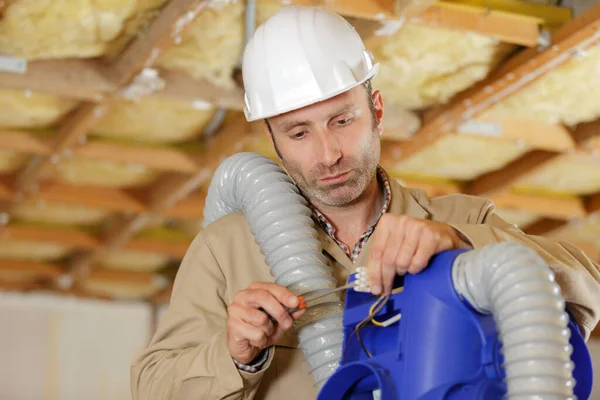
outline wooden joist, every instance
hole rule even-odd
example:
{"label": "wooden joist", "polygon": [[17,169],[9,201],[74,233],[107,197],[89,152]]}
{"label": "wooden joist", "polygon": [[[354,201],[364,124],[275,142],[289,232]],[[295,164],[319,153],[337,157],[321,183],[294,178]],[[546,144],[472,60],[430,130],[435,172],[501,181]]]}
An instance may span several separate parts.
{"label": "wooden joist", "polygon": [[[510,189],[516,183],[528,175],[540,170],[546,166],[562,157],[569,157],[568,153],[563,153],[541,150],[532,150],[503,168],[484,175],[471,182],[465,190],[465,193],[473,195],[482,195]],[[572,134],[572,141],[577,149],[581,151],[587,151],[588,144],[600,136],[600,120],[589,123],[581,124]]]}
{"label": "wooden joist", "polygon": [[[95,250],[104,246],[104,244],[100,236],[76,228],[66,227],[56,228],[10,224],[1,232],[0,241],[4,238],[26,241],[30,242],[53,243],[63,246],[74,251],[84,251]],[[192,239],[186,240],[169,240],[141,237],[132,239],[123,245],[124,249],[165,255],[178,259],[182,259]]]}

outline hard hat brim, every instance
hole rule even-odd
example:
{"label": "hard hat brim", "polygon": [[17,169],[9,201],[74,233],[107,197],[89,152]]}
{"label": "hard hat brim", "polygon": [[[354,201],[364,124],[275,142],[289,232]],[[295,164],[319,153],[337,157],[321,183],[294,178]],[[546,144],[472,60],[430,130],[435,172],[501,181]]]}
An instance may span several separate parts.
{"label": "hard hat brim", "polygon": [[306,107],[332,98],[338,95],[348,91],[362,84],[368,80],[373,78],[379,73],[379,63],[375,63],[366,75],[362,79],[357,81],[351,85],[344,87],[318,97],[319,98],[308,99],[302,102],[297,103],[292,106],[279,109],[269,113],[256,114],[252,115],[246,106],[244,106],[244,113],[247,121],[251,122],[262,119],[265,119],[280,115]]}

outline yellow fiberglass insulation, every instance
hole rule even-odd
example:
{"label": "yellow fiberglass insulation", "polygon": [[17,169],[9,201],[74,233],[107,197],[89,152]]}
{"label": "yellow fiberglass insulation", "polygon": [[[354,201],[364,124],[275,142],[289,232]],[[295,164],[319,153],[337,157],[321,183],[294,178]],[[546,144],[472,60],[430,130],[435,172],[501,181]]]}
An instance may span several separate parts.
{"label": "yellow fiberglass insulation", "polygon": [[516,189],[529,191],[535,189],[562,194],[566,193],[584,195],[589,195],[600,191],[600,158],[593,155],[579,154],[568,154],[551,161],[548,165],[519,180],[515,187]]}
{"label": "yellow fiberglass insulation", "polygon": [[233,70],[241,56],[244,36],[244,17],[245,7],[242,1],[234,1],[213,8],[209,6],[201,11],[196,18],[183,32],[180,38],[175,39],[175,44],[169,47],[157,60],[157,66],[172,70],[183,72],[197,79],[207,79],[223,88],[231,88],[235,86],[232,76]]}
{"label": "yellow fiberglass insulation", "polygon": [[562,123],[568,126],[573,126],[579,123],[594,120],[600,116],[600,103],[599,99],[600,83],[600,47],[596,46],[579,54],[554,70],[542,76],[503,101],[484,112],[478,115],[478,119],[519,117],[533,119],[550,124],[557,124]]}
{"label": "yellow fiberglass insulation", "polygon": [[10,212],[12,219],[28,222],[34,222],[72,226],[77,225],[84,225],[88,226],[102,223],[109,214],[106,210],[92,208],[81,205],[68,203],[51,202],[43,200],[32,200],[17,204]]}
{"label": "yellow fiberglass insulation", "polygon": [[16,0],[7,7],[0,22],[0,53],[7,54],[32,60],[43,59],[73,57],[88,58],[102,55],[117,42],[124,46],[123,36],[132,37],[143,20],[138,13],[148,13],[165,3],[165,0]]}
{"label": "yellow fiberglass insulation", "polygon": [[105,256],[101,262],[101,266],[108,269],[117,270],[121,270],[139,272],[155,272],[163,268],[168,263],[169,257],[164,255],[139,251],[121,249],[123,250],[113,250]]}
{"label": "yellow fiberglass insulation", "polygon": [[4,238],[0,240],[0,259],[6,259],[30,261],[55,261],[60,259],[67,255],[71,251],[68,247],[57,243],[29,241]]}
{"label": "yellow fiberglass insulation", "polygon": [[72,158],[63,158],[56,166],[55,178],[60,181],[77,185],[87,185],[117,187],[117,188],[128,187],[141,187],[151,183],[159,176],[159,172],[139,164],[129,164],[105,160],[94,160],[74,157]]}
{"label": "yellow fiberglass insulation", "polygon": [[134,102],[123,99],[118,100],[110,109],[108,113],[93,127],[93,133],[99,136],[133,140],[143,142],[180,142],[194,138],[202,134],[202,129],[214,115],[214,109],[198,109],[193,107],[192,103],[177,100],[165,99],[157,97],[142,97],[139,102]]}
{"label": "yellow fiberglass insulation", "polygon": [[26,163],[28,159],[28,155],[11,150],[0,149],[0,173],[5,174],[9,174],[23,167]]}
{"label": "yellow fiberglass insulation", "polygon": [[380,63],[380,72],[373,82],[374,89],[385,88],[384,95],[388,101],[409,109],[418,109],[445,103],[454,95],[486,77],[492,68],[500,62],[514,47],[491,38],[470,32],[456,31],[414,24],[407,24],[395,34],[385,38],[374,47],[369,49],[373,54],[375,61]]}
{"label": "yellow fiberglass insulation", "polygon": [[[519,146],[513,142],[494,140],[472,136],[460,135],[445,135],[423,150],[395,164],[393,170],[397,172],[407,172],[426,177],[441,177],[462,180],[471,180],[485,173],[501,168],[510,162],[524,154],[528,149],[523,146]],[[493,153],[494,157],[489,156]]]}
{"label": "yellow fiberglass insulation", "polygon": [[0,89],[0,128],[27,129],[41,129],[50,127],[54,125],[63,117],[77,105],[76,101],[61,98],[55,95],[21,90],[5,89]]}
{"label": "yellow fiberglass insulation", "polygon": [[128,300],[136,300],[147,297],[159,291],[162,287],[152,282],[119,282],[94,278],[90,278],[81,282],[80,285],[85,290],[98,295],[107,296],[115,299]]}

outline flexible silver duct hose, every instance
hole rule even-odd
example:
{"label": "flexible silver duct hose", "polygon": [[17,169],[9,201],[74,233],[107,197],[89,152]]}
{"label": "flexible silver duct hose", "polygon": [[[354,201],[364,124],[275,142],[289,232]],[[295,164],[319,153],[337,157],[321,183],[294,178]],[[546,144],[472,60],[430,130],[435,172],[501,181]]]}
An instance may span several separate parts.
{"label": "flexible silver duct hose", "polygon": [[[235,154],[222,162],[215,172],[207,193],[203,225],[205,226],[230,213],[240,210],[245,214],[251,231],[265,258],[275,282],[290,289],[295,295],[304,295],[320,290],[337,287],[337,283],[322,251],[322,246],[318,238],[307,202],[291,179],[280,166],[271,160],[256,153],[243,152]],[[300,345],[318,389],[339,366],[343,339],[343,327],[342,323],[343,305],[338,294],[332,294],[310,309],[295,323]]]}
{"label": "flexible silver duct hose", "polygon": [[514,400],[557,400],[574,399],[573,390],[575,383],[572,377],[574,366],[570,358],[572,350],[568,325],[569,319],[560,290],[548,265],[540,255],[530,248],[514,242],[501,242],[460,254],[455,261],[452,271],[455,291],[481,313],[492,314],[496,323],[504,357],[504,369],[506,374],[507,398]]}

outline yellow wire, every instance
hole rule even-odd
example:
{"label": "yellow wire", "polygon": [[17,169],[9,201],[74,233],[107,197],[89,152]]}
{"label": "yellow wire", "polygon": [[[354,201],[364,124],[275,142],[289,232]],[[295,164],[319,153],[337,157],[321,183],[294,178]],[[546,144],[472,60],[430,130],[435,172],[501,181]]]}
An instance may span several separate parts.
{"label": "yellow wire", "polygon": [[[382,298],[383,296],[373,303],[369,310],[369,316],[371,316],[372,315],[374,310],[379,302]],[[375,318],[372,318],[371,321],[373,324],[379,327],[385,327],[382,322],[377,321]],[[391,295],[398,293],[403,291],[404,287],[399,287],[401,288],[394,289],[391,293]]]}

